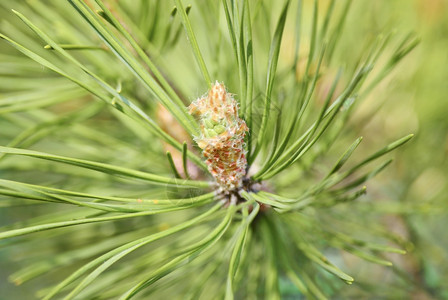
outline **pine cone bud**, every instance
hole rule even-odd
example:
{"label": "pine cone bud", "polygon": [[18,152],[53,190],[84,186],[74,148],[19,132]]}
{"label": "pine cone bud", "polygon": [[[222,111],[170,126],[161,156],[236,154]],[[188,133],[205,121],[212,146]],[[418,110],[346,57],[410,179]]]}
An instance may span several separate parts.
{"label": "pine cone bud", "polygon": [[190,114],[199,116],[201,124],[201,136],[194,138],[198,145],[203,151],[208,169],[220,187],[222,191],[227,193],[242,186],[242,179],[245,174],[247,165],[244,137],[249,129],[244,121],[238,117],[238,104],[231,94],[227,93],[224,85],[216,82],[207,95],[200,98],[195,101],[189,106]]}

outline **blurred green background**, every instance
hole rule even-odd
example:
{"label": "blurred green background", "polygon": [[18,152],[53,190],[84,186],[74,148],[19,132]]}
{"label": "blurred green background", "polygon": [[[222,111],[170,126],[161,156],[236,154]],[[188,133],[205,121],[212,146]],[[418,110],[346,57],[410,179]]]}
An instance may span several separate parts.
{"label": "blurred green background", "polygon": [[[412,141],[395,153],[395,162],[384,172],[373,180],[370,196],[375,199],[375,213],[384,213],[383,223],[388,230],[399,234],[409,241],[408,254],[401,256],[396,255],[389,257],[395,264],[396,268],[385,268],[346,258],[358,275],[380,290],[384,281],[395,282],[393,278],[406,277],[413,285],[409,295],[415,299],[448,299],[448,204],[448,106],[448,0],[355,0],[348,17],[343,38],[345,47],[338,51],[336,60],[346,61],[360,52],[364,39],[391,28],[401,36],[413,30],[422,42],[368,97],[351,120],[349,131],[355,136],[363,135],[366,139],[362,149],[367,152],[376,145],[382,145],[397,137],[412,133],[416,135]],[[15,270],[14,263],[8,261],[8,251],[0,251],[0,299],[31,299],[32,282],[16,289],[7,279],[9,274]],[[286,32],[282,59],[288,60],[288,36]],[[6,213],[0,206],[0,225]],[[369,206],[359,206],[359,210],[369,213]],[[329,0],[320,0],[323,12]],[[0,51],[9,47],[6,43],[0,42]],[[306,12],[313,1],[304,1]],[[349,286],[344,297],[350,298]],[[382,298],[394,298],[383,294]]]}
{"label": "blurred green background", "polygon": [[[372,146],[397,135],[402,135],[411,132],[416,134],[411,143],[399,149],[392,167],[373,180],[377,186],[382,186],[374,196],[376,204],[375,208],[390,214],[383,220],[389,230],[400,234],[410,242],[407,256],[396,257],[393,263],[407,271],[402,275],[411,277],[415,286],[414,291],[410,296],[414,299],[448,299],[448,235],[445,231],[448,227],[448,158],[448,67],[448,0],[406,0],[376,1],[363,0],[355,2],[346,27],[347,48],[344,54],[350,56],[359,40],[389,27],[400,33],[414,31],[420,39],[420,43],[387,79],[370,94],[353,119],[353,130],[366,137]],[[367,278],[374,281],[381,287],[381,283],[387,274],[378,275],[372,268],[363,270]],[[379,108],[378,113],[372,116],[372,112]]]}

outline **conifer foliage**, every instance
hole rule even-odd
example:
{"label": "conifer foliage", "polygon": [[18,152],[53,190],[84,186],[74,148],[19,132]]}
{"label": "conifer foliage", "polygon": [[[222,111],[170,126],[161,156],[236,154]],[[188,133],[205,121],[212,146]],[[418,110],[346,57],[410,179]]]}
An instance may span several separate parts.
{"label": "conifer foliage", "polygon": [[358,211],[354,205],[367,191],[365,183],[392,162],[382,157],[411,139],[412,134],[379,146],[363,157],[354,153],[363,137],[351,138],[347,125],[359,104],[418,43],[411,34],[401,38],[386,32],[365,41],[358,57],[343,62],[338,55],[352,1],[314,1],[224,0],[220,1],[108,0],[24,1],[2,0],[0,14],[5,17],[1,27],[0,61],[2,65],[0,85],[0,206],[6,217],[0,231],[1,246],[14,263],[16,271],[9,278],[17,285],[35,284],[35,296],[44,299],[278,299],[289,296],[324,299],[339,295],[356,281],[356,274],[348,275],[338,259],[340,253],[348,253],[373,263],[390,266],[382,252],[404,253],[402,240],[374,225],[374,217]]}

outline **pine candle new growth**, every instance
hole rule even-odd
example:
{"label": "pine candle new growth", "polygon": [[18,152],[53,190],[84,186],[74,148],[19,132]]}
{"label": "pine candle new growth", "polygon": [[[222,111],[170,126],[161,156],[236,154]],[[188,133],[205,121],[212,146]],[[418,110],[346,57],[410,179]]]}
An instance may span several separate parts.
{"label": "pine candle new growth", "polygon": [[244,138],[249,129],[244,120],[240,119],[238,113],[238,102],[226,90],[224,85],[216,82],[206,96],[201,97],[192,103],[189,107],[190,114],[199,116],[200,120],[201,136],[195,137],[195,141],[202,150],[209,170],[223,192],[228,193],[242,186],[242,179],[246,172],[246,166],[247,164]]}

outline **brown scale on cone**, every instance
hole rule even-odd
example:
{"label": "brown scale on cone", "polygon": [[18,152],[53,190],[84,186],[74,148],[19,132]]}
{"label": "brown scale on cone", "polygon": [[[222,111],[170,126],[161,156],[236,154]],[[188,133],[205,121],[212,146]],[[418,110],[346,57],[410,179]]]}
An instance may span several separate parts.
{"label": "brown scale on cone", "polygon": [[194,139],[202,150],[205,158],[208,169],[224,193],[230,193],[230,191],[241,188],[247,165],[246,152],[244,149],[244,137],[249,129],[244,121],[238,117],[238,102],[226,90],[224,85],[216,82],[206,96],[201,97],[195,101],[189,106],[190,114],[200,117],[201,136]]}

